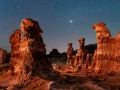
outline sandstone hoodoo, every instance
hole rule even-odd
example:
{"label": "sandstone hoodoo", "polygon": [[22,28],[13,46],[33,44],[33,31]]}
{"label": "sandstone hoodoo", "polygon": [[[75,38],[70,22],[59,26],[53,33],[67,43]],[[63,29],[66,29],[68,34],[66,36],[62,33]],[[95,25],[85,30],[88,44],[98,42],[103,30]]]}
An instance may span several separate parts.
{"label": "sandstone hoodoo", "polygon": [[93,25],[93,29],[95,29],[96,33],[97,42],[98,42],[103,38],[107,38],[111,37],[110,31],[105,27],[105,23],[103,22],[99,23],[97,23]]}
{"label": "sandstone hoodoo", "polygon": [[[52,66],[51,65],[47,59],[46,57],[46,53],[45,44],[43,42],[43,38],[42,40],[41,34],[43,33],[41,29],[38,24],[38,22],[33,20],[29,18],[24,18],[26,19],[23,19],[20,25],[21,29],[22,29],[21,32],[23,34],[23,38],[22,36],[19,50],[19,59],[17,63],[14,67],[15,67],[14,70],[15,73],[19,73],[22,67],[23,74],[24,73],[29,74],[27,73],[34,75],[36,74],[41,75],[45,72],[51,70],[52,70]],[[43,75],[43,77],[45,76],[47,75]]]}
{"label": "sandstone hoodoo", "polygon": [[[46,54],[45,44],[44,43],[41,35],[43,32],[39,26],[37,21],[35,21],[29,18],[24,18],[26,19],[23,19],[20,25],[21,29],[22,30],[15,30],[13,34],[11,35],[10,40],[11,45],[10,60],[10,68],[8,72],[7,73],[7,77],[1,80],[0,81],[0,85],[1,87],[4,86],[19,85],[24,84],[30,80],[31,80],[32,77],[39,77],[39,79],[54,79],[56,75],[59,75],[59,73],[53,70],[52,66],[48,60]],[[4,81],[8,80],[7,81],[7,82]],[[11,81],[12,79],[12,83]],[[3,76],[4,78],[4,75]]]}
{"label": "sandstone hoodoo", "polygon": [[105,27],[105,23],[101,22],[103,23],[98,23],[93,25],[93,29],[94,28],[96,32],[97,42],[97,49],[94,54],[93,59],[95,67],[94,70],[96,74],[101,76],[101,77],[105,78],[106,75],[110,73],[117,73],[120,68],[120,43],[119,32],[116,38],[112,38],[109,30]]}
{"label": "sandstone hoodoo", "polygon": [[67,65],[70,65],[72,57],[73,57],[73,50],[74,50],[72,46],[72,43],[68,43],[68,48],[66,53],[67,55]]}
{"label": "sandstone hoodoo", "polygon": [[75,56],[73,53],[73,48],[70,42],[68,45],[69,47],[68,46],[68,51],[66,52],[67,54],[68,62],[69,60],[68,64],[71,68],[75,70],[80,71],[81,68],[84,67],[87,69],[89,66],[92,66],[92,55],[93,57],[92,53],[89,53],[87,48],[86,50],[84,45],[85,43],[85,38],[80,38],[78,41],[79,49],[77,49]]}
{"label": "sandstone hoodoo", "polygon": [[10,64],[11,68],[14,68],[14,66],[17,62],[18,61],[20,56],[19,55],[19,51],[21,39],[21,31],[17,29],[18,30],[13,31],[15,32],[10,36],[10,38],[9,42],[11,43],[11,47],[10,58],[10,63],[11,65]]}
{"label": "sandstone hoodoo", "polygon": [[85,59],[87,54],[85,50],[84,51],[84,47],[85,39],[84,38],[80,38],[78,41],[79,47],[79,49],[78,49],[76,54],[77,60],[79,64],[81,63],[82,65],[85,61]]}

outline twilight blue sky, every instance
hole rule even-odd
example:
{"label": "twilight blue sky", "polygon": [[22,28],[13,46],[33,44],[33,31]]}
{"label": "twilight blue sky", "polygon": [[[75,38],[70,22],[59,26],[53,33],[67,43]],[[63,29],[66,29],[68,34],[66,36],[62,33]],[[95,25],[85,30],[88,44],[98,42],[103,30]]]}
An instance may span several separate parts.
{"label": "twilight blue sky", "polygon": [[[44,42],[46,45],[47,53],[53,49],[53,48],[57,48],[60,52],[66,51],[67,49],[67,44],[72,41],[74,49],[78,49],[78,45],[77,41],[80,37],[84,37],[86,40],[86,44],[96,43],[95,31],[91,28],[94,23],[100,22],[104,22],[106,23],[106,27],[109,28],[110,32],[111,32],[112,36],[115,36],[120,29],[120,0],[0,0],[0,47],[10,51],[9,38],[15,29],[20,29],[19,25],[22,19],[28,17],[38,21],[44,33],[42,34]],[[72,22],[69,21],[73,20],[72,21]]]}

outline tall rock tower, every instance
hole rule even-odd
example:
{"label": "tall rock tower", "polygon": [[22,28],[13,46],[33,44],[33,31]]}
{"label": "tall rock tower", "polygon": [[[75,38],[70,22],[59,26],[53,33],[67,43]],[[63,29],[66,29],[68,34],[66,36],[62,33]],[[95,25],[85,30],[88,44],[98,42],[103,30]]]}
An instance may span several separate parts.
{"label": "tall rock tower", "polygon": [[38,78],[40,80],[52,80],[59,76],[59,73],[52,68],[52,66],[48,60],[46,54],[45,44],[44,43],[41,35],[43,32],[39,26],[37,21],[35,21],[29,18],[24,18],[26,19],[23,19],[20,25],[21,29],[22,30],[15,30],[13,34],[11,35],[10,40],[11,45],[10,60],[10,68],[7,73],[2,76],[1,75],[0,82],[0,86],[2,87],[20,85],[24,85],[28,82],[29,82],[34,78]]}
{"label": "tall rock tower", "polygon": [[116,71],[120,69],[120,42],[119,33],[116,38],[112,38],[109,30],[105,27],[105,23],[101,22],[103,23],[97,23],[93,25],[93,29],[94,28],[96,32],[97,44],[97,49],[94,54],[94,58],[93,56],[95,66],[94,70],[96,74],[101,75],[101,77],[105,77],[108,74],[112,72],[113,74],[113,72],[117,72],[119,71]]}

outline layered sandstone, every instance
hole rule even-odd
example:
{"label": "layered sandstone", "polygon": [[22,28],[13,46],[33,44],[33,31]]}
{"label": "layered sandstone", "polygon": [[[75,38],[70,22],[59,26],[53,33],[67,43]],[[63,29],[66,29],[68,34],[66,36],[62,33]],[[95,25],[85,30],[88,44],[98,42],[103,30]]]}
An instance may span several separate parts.
{"label": "layered sandstone", "polygon": [[52,78],[49,76],[54,74],[53,73],[55,74],[55,72],[52,67],[52,66],[48,60],[46,56],[46,52],[45,45],[44,43],[41,35],[43,32],[39,26],[37,21],[35,21],[29,18],[24,18],[26,19],[23,19],[20,25],[23,36],[24,35],[21,39],[21,41],[19,51],[19,59],[17,63],[14,67],[14,73],[15,73],[19,74],[24,77],[25,75],[26,77],[31,75],[34,76],[38,76],[42,78],[50,78],[48,79]]}
{"label": "layered sandstone", "polygon": [[94,69],[95,73],[99,75],[99,74],[104,76],[101,77],[103,77],[107,74],[115,72],[117,72],[118,69],[119,71],[120,65],[120,37],[119,39],[120,34],[118,33],[117,37],[113,38],[111,37],[110,32],[107,28],[106,28],[104,23],[96,23],[98,24],[94,24],[93,27],[94,28],[96,32],[97,42],[97,49],[94,54],[93,60],[95,67]]}
{"label": "layered sandstone", "polygon": [[33,20],[29,18],[24,18],[26,19],[23,19],[20,25],[21,29],[21,31],[19,30],[15,30],[13,34],[11,35],[10,40],[11,45],[10,60],[10,67],[11,67],[5,75],[8,75],[6,76],[3,75],[4,79],[0,78],[0,85],[1,87],[4,86],[20,85],[24,85],[29,82],[30,82],[32,78],[38,78],[38,80],[45,79],[49,80],[51,79],[55,79],[57,75],[58,78],[59,73],[53,70],[52,66],[48,60],[46,54],[45,44],[44,43],[41,34],[43,33],[40,27],[39,26],[38,22]]}

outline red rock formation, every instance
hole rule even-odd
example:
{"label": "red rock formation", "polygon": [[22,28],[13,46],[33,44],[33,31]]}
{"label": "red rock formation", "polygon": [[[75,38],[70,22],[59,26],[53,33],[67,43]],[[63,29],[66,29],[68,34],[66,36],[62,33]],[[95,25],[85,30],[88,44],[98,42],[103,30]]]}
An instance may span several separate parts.
{"label": "red rock formation", "polygon": [[71,62],[71,60],[73,56],[73,50],[74,52],[72,45],[72,43],[69,43],[68,45],[68,49],[66,53],[67,55],[67,64],[69,65]]}
{"label": "red rock formation", "polygon": [[79,49],[83,50],[84,48],[85,38],[81,38],[78,40],[79,48]]}
{"label": "red rock formation", "polygon": [[78,40],[79,48],[77,51],[76,55],[75,66],[78,67],[85,63],[86,59],[87,53],[84,49],[84,47],[85,39],[83,38],[81,38]]}
{"label": "red rock formation", "polygon": [[103,22],[99,23],[97,23],[93,25],[93,29],[95,29],[96,33],[97,42],[99,42],[99,40],[101,40],[103,38],[107,38],[111,37],[110,31],[105,27],[105,23]]}
{"label": "red rock formation", "polygon": [[99,74],[103,77],[105,77],[106,74],[112,72],[116,72],[117,69],[120,68],[120,59],[119,61],[120,57],[120,42],[119,33],[116,38],[112,38],[108,29],[104,27],[106,25],[104,24],[103,26],[103,23],[96,23],[98,24],[94,24],[93,27],[95,28],[96,32],[96,36],[98,41],[97,46],[97,50],[95,51],[93,59],[94,59],[93,62],[94,60],[95,67],[94,69],[95,73],[99,75]]}
{"label": "red rock formation", "polygon": [[[19,30],[14,31],[10,38],[11,47],[11,51],[10,66],[11,66],[10,70],[8,70],[7,74],[6,74],[1,77],[6,77],[2,79],[0,77],[0,84],[1,88],[2,86],[6,87],[7,86],[20,85],[24,85],[29,82],[34,78],[37,77],[40,79],[38,80],[45,79],[55,79],[57,75],[58,78],[59,73],[53,70],[52,66],[48,60],[46,54],[45,44],[44,43],[41,35],[42,31],[39,26],[37,21],[35,21],[29,18],[24,18],[20,25],[20,26],[22,30],[21,31]],[[22,35],[22,34],[24,34],[23,38]]]}
{"label": "red rock formation", "polygon": [[44,45],[43,40],[41,36],[41,30],[37,22],[31,19],[27,18],[25,18],[20,25],[20,26],[22,30],[22,34],[23,32],[24,36],[21,40],[19,51],[19,55],[20,55],[19,59],[17,63],[14,67],[14,73],[20,74],[21,76],[30,75],[35,75],[40,76],[46,78],[48,78],[50,72],[51,74],[53,69],[50,63],[47,59],[46,54],[45,43]]}
{"label": "red rock formation", "polygon": [[29,18],[24,18],[26,19],[23,19],[20,25],[22,32],[23,33],[26,35],[30,33],[27,33],[30,31],[28,31],[30,27],[34,28],[35,32],[40,35],[43,33],[42,29],[40,28],[38,22],[33,20]]}
{"label": "red rock formation", "polygon": [[7,51],[0,48],[0,63],[2,63],[6,61]]}
{"label": "red rock formation", "polygon": [[120,38],[120,33],[119,31],[116,37],[116,38]]}
{"label": "red rock formation", "polygon": [[16,64],[19,59],[19,51],[21,40],[21,31],[19,30],[15,30],[14,32],[10,37],[10,41],[9,41],[11,44],[11,49],[10,56],[10,60],[11,68],[13,68],[15,64]]}

